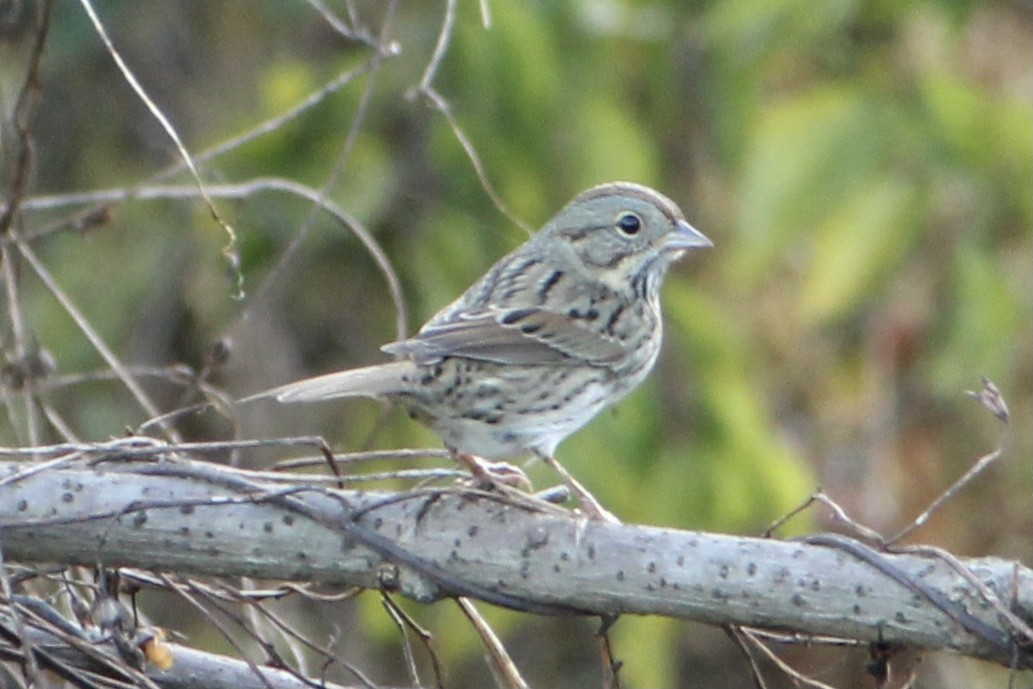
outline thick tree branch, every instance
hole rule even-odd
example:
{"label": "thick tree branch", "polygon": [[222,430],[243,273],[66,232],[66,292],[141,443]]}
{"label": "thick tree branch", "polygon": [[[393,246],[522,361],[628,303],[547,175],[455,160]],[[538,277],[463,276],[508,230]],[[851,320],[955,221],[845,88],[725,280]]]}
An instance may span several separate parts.
{"label": "thick tree branch", "polygon": [[970,577],[940,557],[883,553],[840,537],[791,542],[586,521],[543,504],[450,489],[391,494],[302,488],[257,480],[239,472],[169,456],[153,463],[124,463],[115,455],[58,464],[41,471],[38,464],[8,464],[0,477],[0,541],[6,561],[122,566],[210,575],[239,575],[348,584],[396,591],[424,603],[460,594],[540,613],[656,614],[716,624],[734,624],[956,652],[1024,668],[1033,664],[1023,624],[1033,618],[1033,571],[995,557],[960,561]]}

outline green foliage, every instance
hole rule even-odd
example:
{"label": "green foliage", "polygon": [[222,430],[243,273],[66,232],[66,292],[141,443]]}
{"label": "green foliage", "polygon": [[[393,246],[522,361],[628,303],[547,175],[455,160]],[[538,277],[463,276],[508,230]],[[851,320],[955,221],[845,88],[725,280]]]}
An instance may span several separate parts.
{"label": "green foliage", "polygon": [[891,176],[880,180],[873,180],[870,187],[860,189],[849,201],[842,204],[822,223],[816,225],[811,265],[803,282],[799,306],[804,323],[828,321],[875,295],[893,270],[899,266],[908,248],[915,240],[912,223],[915,193],[905,179]]}
{"label": "green foliage", "polygon": [[956,300],[940,335],[942,345],[932,363],[932,381],[945,394],[971,384],[970,376],[963,375],[967,371],[977,370],[997,381],[1005,378],[1016,362],[1029,357],[1029,343],[1008,333],[1029,332],[1032,326],[1028,280],[1019,285],[989,257],[975,247],[964,246],[959,248],[955,260],[953,290],[964,297]]}

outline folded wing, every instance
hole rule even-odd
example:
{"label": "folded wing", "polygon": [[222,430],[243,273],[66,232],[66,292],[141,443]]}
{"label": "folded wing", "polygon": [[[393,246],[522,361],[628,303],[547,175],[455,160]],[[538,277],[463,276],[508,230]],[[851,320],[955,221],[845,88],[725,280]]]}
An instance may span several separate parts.
{"label": "folded wing", "polygon": [[626,355],[624,345],[617,339],[591,329],[588,321],[571,318],[567,315],[539,308],[510,308],[460,314],[449,321],[428,323],[415,337],[385,345],[382,350],[402,358],[408,358],[418,364],[432,363],[446,357],[461,357],[504,364],[543,365],[563,365],[575,361],[596,366],[612,365]]}

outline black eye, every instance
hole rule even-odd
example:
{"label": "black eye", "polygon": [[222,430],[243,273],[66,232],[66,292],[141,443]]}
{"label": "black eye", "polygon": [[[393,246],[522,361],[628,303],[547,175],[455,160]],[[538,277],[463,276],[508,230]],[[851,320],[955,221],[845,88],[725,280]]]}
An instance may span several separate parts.
{"label": "black eye", "polygon": [[636,214],[628,212],[619,216],[616,222],[617,228],[623,233],[627,235],[635,235],[641,229],[642,223],[641,219]]}

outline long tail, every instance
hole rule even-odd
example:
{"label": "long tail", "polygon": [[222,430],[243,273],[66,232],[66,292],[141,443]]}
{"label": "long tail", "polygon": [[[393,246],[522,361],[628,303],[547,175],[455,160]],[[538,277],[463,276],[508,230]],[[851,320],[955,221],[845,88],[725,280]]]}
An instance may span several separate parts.
{"label": "long tail", "polygon": [[399,361],[390,363],[336,372],[302,380],[261,392],[243,399],[239,402],[247,402],[258,399],[273,398],[282,403],[313,402],[340,398],[362,396],[379,396],[403,391],[407,386],[404,380],[415,372],[415,364],[411,361]]}

